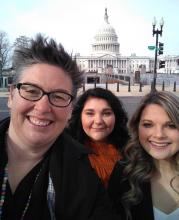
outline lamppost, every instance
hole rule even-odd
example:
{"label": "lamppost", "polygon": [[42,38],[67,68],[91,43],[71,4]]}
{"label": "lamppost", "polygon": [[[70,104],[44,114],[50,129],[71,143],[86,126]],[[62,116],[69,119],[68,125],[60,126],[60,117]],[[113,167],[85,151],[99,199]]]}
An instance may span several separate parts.
{"label": "lamppost", "polygon": [[0,56],[0,88],[2,84],[2,58]]}
{"label": "lamppost", "polygon": [[152,23],[153,29],[153,36],[157,35],[156,36],[156,40],[155,49],[155,54],[154,69],[153,82],[152,87],[151,89],[155,91],[156,90],[156,86],[157,70],[157,60],[158,44],[158,35],[162,36],[164,22],[163,18],[161,18],[160,25],[160,29],[157,28],[156,30],[156,26],[157,22],[155,16]]}

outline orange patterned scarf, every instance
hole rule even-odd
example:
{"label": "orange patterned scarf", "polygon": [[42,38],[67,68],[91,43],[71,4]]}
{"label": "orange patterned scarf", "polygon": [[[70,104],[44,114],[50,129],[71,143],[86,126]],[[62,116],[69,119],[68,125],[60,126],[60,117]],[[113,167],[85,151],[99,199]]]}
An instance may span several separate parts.
{"label": "orange patterned scarf", "polygon": [[115,147],[114,145],[105,143],[99,143],[87,142],[86,145],[92,149],[94,153],[93,154],[89,154],[89,156],[88,156],[92,166],[98,175],[101,179],[104,184],[104,185],[107,189],[109,179],[115,164],[118,160],[122,159],[122,155],[119,152]]}

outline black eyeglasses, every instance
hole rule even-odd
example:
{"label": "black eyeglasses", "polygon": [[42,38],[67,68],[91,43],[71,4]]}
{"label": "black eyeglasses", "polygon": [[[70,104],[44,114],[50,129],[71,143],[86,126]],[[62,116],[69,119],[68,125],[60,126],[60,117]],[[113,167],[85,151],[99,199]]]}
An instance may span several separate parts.
{"label": "black eyeglasses", "polygon": [[59,90],[51,92],[46,92],[37,86],[27,83],[19,83],[14,86],[18,89],[19,93],[19,95],[23,98],[30,101],[37,101],[41,99],[44,95],[47,95],[50,103],[54,106],[59,107],[66,107],[72,102],[73,98],[73,96],[72,95],[67,93],[63,91],[59,91]]}

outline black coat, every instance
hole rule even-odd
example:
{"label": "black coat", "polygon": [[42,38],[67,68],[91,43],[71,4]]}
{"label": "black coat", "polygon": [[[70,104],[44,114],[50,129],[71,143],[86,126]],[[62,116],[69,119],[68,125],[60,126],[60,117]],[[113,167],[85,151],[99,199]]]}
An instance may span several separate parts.
{"label": "black coat", "polygon": [[[41,220],[39,219],[50,220],[48,208],[46,199],[47,195],[48,178],[49,172],[53,183],[55,191],[55,212],[56,220],[110,220],[121,219],[114,215],[112,211],[108,196],[102,184],[92,168],[88,159],[89,150],[85,147],[74,140],[64,132],[56,141],[46,156],[43,163],[43,167],[38,179],[32,192],[31,202],[26,215],[25,220]],[[1,171],[7,161],[7,156],[2,156],[5,151],[1,149],[5,147],[5,142],[4,138],[9,124],[9,120],[4,120],[0,125],[0,150],[3,154],[0,154],[0,167]],[[16,205],[23,206],[23,201],[18,201]],[[13,220],[17,218],[14,217]]]}
{"label": "black coat", "polygon": [[[113,202],[114,206],[114,207],[118,213],[120,213],[122,220],[126,220],[126,214],[121,204],[121,197],[123,193],[128,191],[129,189],[129,183],[127,180],[123,181],[121,181],[123,178],[123,169],[125,165],[120,161],[121,162],[118,162],[113,170],[109,183],[108,191],[109,195]],[[131,207],[131,210],[132,220],[154,220],[153,208],[151,190],[151,186],[150,182],[144,182],[141,187],[143,195],[143,198],[140,204]]]}

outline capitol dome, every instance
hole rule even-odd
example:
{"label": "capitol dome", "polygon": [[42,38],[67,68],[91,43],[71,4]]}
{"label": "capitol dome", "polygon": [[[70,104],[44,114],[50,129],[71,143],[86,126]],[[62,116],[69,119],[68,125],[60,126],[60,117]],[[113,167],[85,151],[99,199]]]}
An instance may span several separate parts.
{"label": "capitol dome", "polygon": [[114,28],[110,24],[108,20],[107,8],[105,9],[104,22],[99,29],[97,33],[94,37],[94,43],[92,44],[92,48],[93,54],[119,54],[119,48],[120,46],[118,42],[118,38]]}

